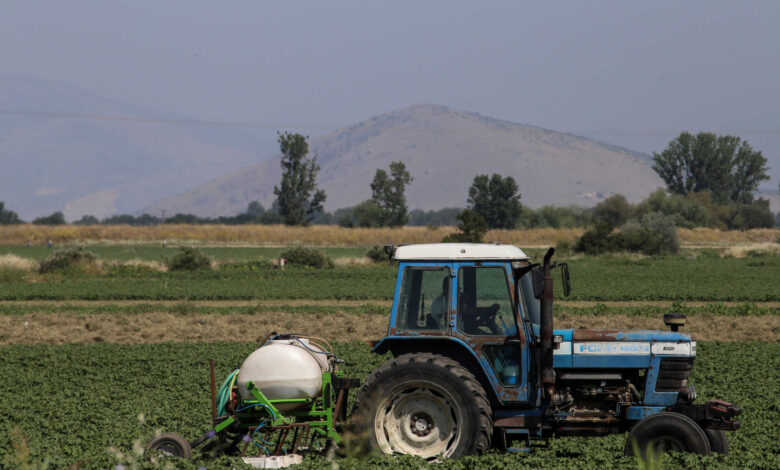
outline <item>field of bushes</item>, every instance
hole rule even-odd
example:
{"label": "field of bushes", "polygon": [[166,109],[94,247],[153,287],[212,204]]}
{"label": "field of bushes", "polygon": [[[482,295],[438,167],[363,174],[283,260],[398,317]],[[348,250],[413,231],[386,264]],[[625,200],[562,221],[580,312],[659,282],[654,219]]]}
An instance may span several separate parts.
{"label": "field of bushes", "polygon": [[[266,244],[270,232],[258,234],[246,226],[220,228],[242,230],[214,243],[216,227],[193,227],[195,241],[181,244],[198,247],[184,257],[176,244],[144,243],[140,240],[176,239],[171,232],[151,232],[155,227],[140,228],[134,240],[92,242],[53,247],[6,238],[0,249],[0,421],[0,468],[43,468],[47,462],[54,468],[155,468],[137,457],[138,445],[160,429],[193,437],[206,431],[209,423],[208,358],[216,359],[220,377],[236,367],[269,331],[317,332],[340,341],[337,347],[349,373],[362,379],[385,359],[369,354],[364,340],[377,338],[385,330],[397,267],[365,257],[370,244],[387,235],[369,230],[361,243],[345,241],[337,228],[313,263],[321,267],[274,266],[280,256],[296,259],[285,246],[252,245],[252,237],[261,236]],[[567,249],[571,233],[559,232],[557,259],[569,261],[573,285],[572,296],[555,304],[556,327],[660,327],[660,315],[672,309],[689,315],[689,330],[704,332],[693,376],[702,401],[717,396],[745,407],[743,429],[732,434],[730,457],[666,456],[665,468],[779,468],[780,376],[771,372],[780,369],[780,300],[777,231],[753,231],[710,239],[711,231],[696,229],[680,235],[696,239],[679,256],[644,256],[621,254],[594,257],[576,254]],[[636,461],[622,457],[624,435],[598,438],[563,438],[525,454],[498,453],[445,462],[432,468],[636,468]],[[410,457],[354,456],[331,461],[309,457],[300,468],[423,468],[428,464]],[[540,258],[548,239],[531,240],[533,231],[495,232],[527,240],[504,240],[526,246],[533,259]],[[242,463],[233,457],[214,461],[170,463],[175,468],[240,468]],[[429,241],[433,229],[413,228],[413,241]],[[36,227],[36,241],[53,237],[57,228]],[[113,235],[100,232],[105,241]]]}

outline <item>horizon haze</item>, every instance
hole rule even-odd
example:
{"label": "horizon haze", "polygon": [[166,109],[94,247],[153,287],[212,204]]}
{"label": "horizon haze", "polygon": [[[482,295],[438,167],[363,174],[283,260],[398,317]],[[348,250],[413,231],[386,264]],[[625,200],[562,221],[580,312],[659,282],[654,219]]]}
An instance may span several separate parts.
{"label": "horizon haze", "polygon": [[[237,1],[225,4],[202,1],[143,2],[124,0],[109,3],[93,0],[73,4],[53,1],[4,1],[0,28],[0,200],[25,218],[46,215],[60,200],[85,198],[99,210],[129,212],[189,189],[277,154],[276,131],[300,132],[315,138],[384,113],[424,103],[595,139],[648,155],[660,151],[683,130],[739,135],[768,158],[771,178],[759,187],[776,195],[780,178],[780,34],[780,3],[770,1],[730,2],[656,2],[640,4],[611,1],[588,3],[569,1],[547,4],[501,1],[482,5],[469,2],[265,2]],[[68,94],[24,94],[6,83],[15,80],[45,82]],[[135,204],[120,201],[129,187],[148,185]],[[159,179],[149,179],[147,169],[156,167]],[[95,169],[106,169],[102,188]]]}

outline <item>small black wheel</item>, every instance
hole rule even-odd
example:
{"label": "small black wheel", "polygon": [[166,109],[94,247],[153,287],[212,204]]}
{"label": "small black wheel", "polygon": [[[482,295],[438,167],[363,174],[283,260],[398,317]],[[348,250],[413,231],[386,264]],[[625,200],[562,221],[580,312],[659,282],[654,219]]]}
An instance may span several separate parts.
{"label": "small black wheel", "polygon": [[186,459],[192,459],[192,450],[188,441],[181,435],[174,433],[163,433],[151,440],[145,450],[145,456],[155,451],[166,457],[178,457]]}
{"label": "small black wheel", "polygon": [[464,455],[485,453],[490,447],[490,440],[493,433],[491,408],[482,387],[475,377],[464,367],[450,358],[429,353],[402,355],[384,365],[367,378],[356,399],[352,417],[352,427],[357,430],[363,430],[365,443],[369,448],[389,454],[397,453],[418,456],[430,461],[446,457],[457,458]]}
{"label": "small black wheel", "polygon": [[688,452],[707,456],[711,454],[710,444],[704,430],[692,419],[682,414],[669,412],[661,412],[649,416],[639,421],[629,434],[625,447],[625,455],[634,456],[634,442],[636,442],[641,457],[646,458],[650,449],[663,452],[669,451]]}
{"label": "small black wheel", "polygon": [[704,431],[709,441],[710,447],[712,452],[717,453],[724,455],[729,455],[729,446],[727,436],[725,431],[720,429],[712,429],[706,428]]}

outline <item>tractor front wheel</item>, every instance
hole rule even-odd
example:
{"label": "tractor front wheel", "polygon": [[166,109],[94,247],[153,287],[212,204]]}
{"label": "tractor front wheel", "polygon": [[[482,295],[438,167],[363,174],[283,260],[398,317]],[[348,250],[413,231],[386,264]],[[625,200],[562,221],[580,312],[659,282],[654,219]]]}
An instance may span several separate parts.
{"label": "tractor front wheel", "polygon": [[725,430],[707,428],[704,430],[709,441],[710,447],[712,452],[717,453],[724,455],[729,455],[729,446],[728,441]]}
{"label": "tractor front wheel", "polygon": [[428,460],[436,460],[444,457],[455,458],[469,454],[479,454],[489,450],[492,431],[491,409],[482,386],[468,370],[453,360],[443,356],[427,353],[402,355],[382,366],[368,378],[358,394],[352,416],[354,431],[359,434],[365,433],[368,446],[388,454],[397,453],[418,456]]}
{"label": "tractor front wheel", "polygon": [[629,434],[625,448],[626,455],[634,457],[636,449],[642,458],[646,459],[649,452],[660,452],[673,451],[693,453],[707,456],[711,454],[711,450],[708,438],[703,429],[692,419],[682,414],[670,412],[660,412],[642,419],[634,427]]}

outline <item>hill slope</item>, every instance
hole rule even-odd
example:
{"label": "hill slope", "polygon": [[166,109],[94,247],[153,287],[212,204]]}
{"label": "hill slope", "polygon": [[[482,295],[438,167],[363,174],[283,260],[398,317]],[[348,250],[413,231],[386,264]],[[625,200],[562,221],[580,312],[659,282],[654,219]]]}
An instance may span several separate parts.
{"label": "hill slope", "polygon": [[[477,173],[498,174],[514,177],[519,184],[523,203],[534,208],[548,204],[590,206],[614,193],[622,193],[633,201],[638,201],[663,184],[649,165],[647,157],[631,151],[582,137],[504,121],[433,105],[416,105],[374,117],[350,127],[310,140],[310,151],[317,155],[321,168],[317,184],[327,192],[327,210],[353,205],[370,197],[370,183],[377,168],[388,168],[392,161],[403,161],[415,179],[406,191],[409,208],[434,209],[450,206],[465,206],[468,188]],[[170,214],[180,212],[211,216],[237,213],[245,209],[249,201],[257,200],[269,208],[274,199],[273,188],[280,180],[279,155],[187,191],[161,200],[139,212],[159,213],[163,209]]]}
{"label": "hill slope", "polygon": [[[132,212],[161,198],[206,182],[214,177],[243,167],[259,159],[255,152],[259,139],[251,133],[228,128],[144,122],[147,118],[184,119],[180,116],[165,114],[132,106],[65,85],[27,77],[0,76],[0,156],[0,201],[26,219],[63,210],[67,218],[73,220],[87,214],[103,217],[122,212]],[[118,116],[141,119],[136,122],[96,118],[84,119],[78,116]]]}

